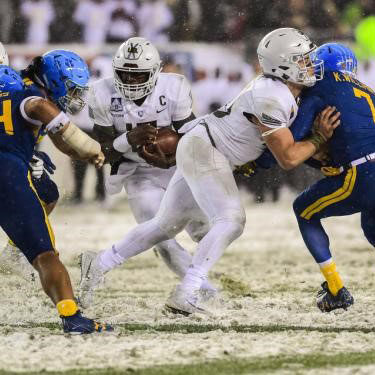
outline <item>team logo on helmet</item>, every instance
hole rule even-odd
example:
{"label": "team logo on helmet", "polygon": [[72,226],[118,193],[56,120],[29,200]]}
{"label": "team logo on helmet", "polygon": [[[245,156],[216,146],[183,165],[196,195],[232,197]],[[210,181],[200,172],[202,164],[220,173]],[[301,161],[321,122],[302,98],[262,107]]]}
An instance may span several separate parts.
{"label": "team logo on helmet", "polygon": [[131,43],[127,50],[127,54],[126,58],[130,60],[138,60],[140,57],[143,51],[142,46],[138,43],[135,44]]}

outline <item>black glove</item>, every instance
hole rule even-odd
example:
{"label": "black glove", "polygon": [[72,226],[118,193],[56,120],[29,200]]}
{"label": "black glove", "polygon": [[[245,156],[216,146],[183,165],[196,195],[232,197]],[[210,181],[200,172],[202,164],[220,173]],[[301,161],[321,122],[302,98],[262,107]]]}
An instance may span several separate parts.
{"label": "black glove", "polygon": [[233,172],[235,176],[246,177],[244,178],[249,178],[255,175],[256,173],[257,166],[255,162],[253,161],[251,161],[247,163],[236,167]]}

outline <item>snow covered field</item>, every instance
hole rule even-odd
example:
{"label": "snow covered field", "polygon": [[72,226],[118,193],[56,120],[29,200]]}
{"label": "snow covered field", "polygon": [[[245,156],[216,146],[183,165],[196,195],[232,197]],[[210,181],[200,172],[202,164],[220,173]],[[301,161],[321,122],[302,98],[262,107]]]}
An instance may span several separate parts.
{"label": "snow covered field", "polygon": [[[266,373],[291,374],[375,374],[375,301],[373,297],[375,252],[363,237],[358,216],[330,219],[324,222],[331,239],[331,243],[337,264],[345,283],[355,296],[355,305],[346,312],[321,314],[315,306],[314,297],[323,279],[317,267],[303,245],[291,208],[292,195],[284,191],[282,203],[255,205],[245,196],[247,211],[247,223],[244,235],[230,247],[214,269],[211,278],[222,291],[221,296],[210,304],[211,316],[179,317],[163,312],[163,303],[178,280],[151,250],[108,274],[105,287],[99,291],[97,305],[86,311],[87,315],[111,322],[117,327],[114,334],[73,337],[66,336],[61,332],[56,312],[47,298],[37,287],[32,287],[15,275],[1,274],[0,333],[0,375],[15,372],[30,374],[125,374],[241,374]],[[125,201],[111,213],[93,204],[78,206],[59,205],[51,218],[62,260],[67,264],[76,287],[79,281],[78,254],[85,250],[97,251],[119,239],[135,224]],[[178,239],[191,251],[195,248],[186,235],[182,234]],[[1,233],[2,244],[6,237]]]}

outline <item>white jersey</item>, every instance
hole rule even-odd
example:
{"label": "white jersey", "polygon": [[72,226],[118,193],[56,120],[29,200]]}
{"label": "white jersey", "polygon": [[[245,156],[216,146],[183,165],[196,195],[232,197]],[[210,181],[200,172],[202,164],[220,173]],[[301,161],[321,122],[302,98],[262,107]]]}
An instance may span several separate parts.
{"label": "white jersey", "polygon": [[[261,136],[258,126],[250,121],[251,115],[253,115],[264,125],[271,128],[289,127],[292,123],[297,115],[298,107],[295,99],[291,92],[285,84],[279,80],[259,76],[251,82],[245,88],[236,98],[218,110],[203,118],[208,125],[213,139],[218,150],[224,154],[233,165],[241,165],[251,160],[255,160],[261,155],[265,148],[265,144]],[[189,130],[189,125],[185,125],[180,131],[184,132]]]}
{"label": "white jersey", "polygon": [[[160,73],[155,87],[151,94],[149,94],[143,104],[139,106],[132,101],[126,100],[116,91],[113,81],[113,77],[104,78],[97,81],[90,86],[88,103],[90,116],[96,125],[107,127],[115,126],[114,127],[118,135],[130,130],[139,125],[148,124],[158,127],[170,127],[173,121],[178,121],[188,118],[192,112],[192,99],[190,85],[185,77],[182,75],[171,73]],[[128,159],[140,163],[144,166],[150,166],[132,150],[130,144],[123,155]]]}

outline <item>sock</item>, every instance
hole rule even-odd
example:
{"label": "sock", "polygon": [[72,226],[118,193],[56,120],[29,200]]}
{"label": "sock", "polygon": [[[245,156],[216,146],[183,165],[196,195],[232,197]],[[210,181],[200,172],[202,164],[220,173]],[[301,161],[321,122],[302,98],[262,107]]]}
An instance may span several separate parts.
{"label": "sock", "polygon": [[114,245],[109,248],[98,254],[97,260],[97,264],[98,264],[100,269],[104,272],[107,272],[117,266],[122,264],[124,262],[124,258],[116,251],[115,245]]}
{"label": "sock", "polygon": [[319,219],[313,220],[307,220],[301,217],[302,216],[297,216],[299,227],[301,233],[304,241],[308,249],[315,260],[319,264],[332,257],[329,246],[329,239]]}
{"label": "sock", "polygon": [[59,314],[61,316],[71,316],[77,313],[78,309],[77,305],[75,301],[71,299],[65,299],[60,301],[59,301],[56,306]]}
{"label": "sock", "polygon": [[331,258],[329,260],[319,264],[321,271],[325,278],[328,284],[328,287],[331,293],[335,296],[336,296],[339,290],[343,287],[343,283],[336,269],[336,265]]}
{"label": "sock", "polygon": [[202,267],[191,265],[190,265],[187,272],[182,281],[181,286],[182,288],[190,291],[193,290],[198,290],[201,288],[203,281],[205,281],[207,277],[206,270]]}

